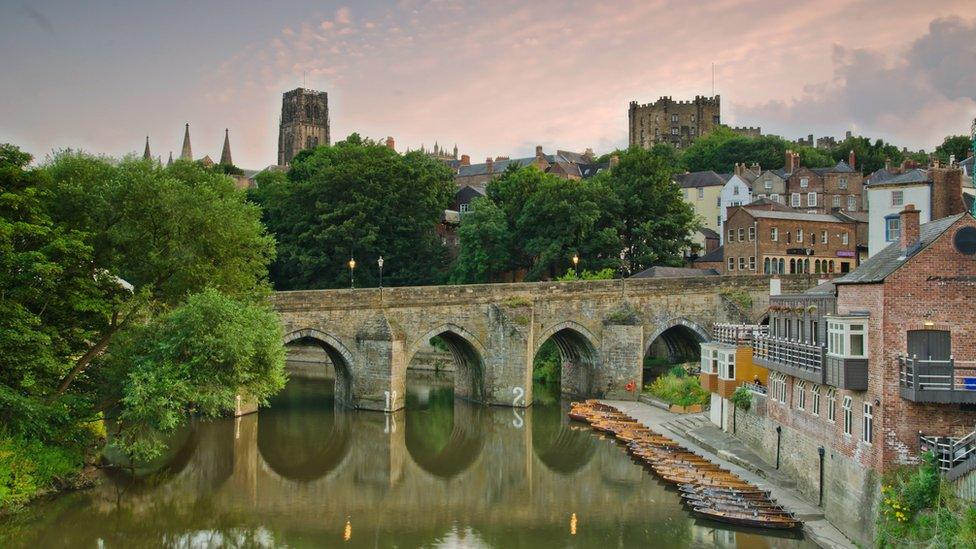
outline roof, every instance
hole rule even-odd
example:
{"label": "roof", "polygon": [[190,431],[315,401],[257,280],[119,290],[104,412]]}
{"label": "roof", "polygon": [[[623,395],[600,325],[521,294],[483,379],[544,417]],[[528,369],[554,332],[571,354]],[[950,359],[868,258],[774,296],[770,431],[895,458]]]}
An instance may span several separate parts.
{"label": "roof", "polygon": [[819,295],[823,294],[830,295],[835,295],[835,285],[833,281],[828,280],[804,291],[803,294],[814,295]]}
{"label": "roof", "polygon": [[580,164],[578,165],[580,173],[583,178],[590,178],[607,169],[609,169],[609,163],[600,163],[598,164]]}
{"label": "roof", "polygon": [[721,173],[723,174],[718,174],[726,184],[734,175],[733,173]]}
{"label": "roof", "polygon": [[630,278],[668,278],[683,277],[706,276],[716,276],[719,274],[717,270],[713,269],[689,268],[681,267],[654,266],[631,276]]}
{"label": "roof", "polygon": [[721,237],[717,232],[709,228],[705,227],[701,227],[697,231],[707,238],[713,238],[717,239]]}
{"label": "roof", "polygon": [[833,215],[825,214],[806,213],[793,210],[789,211],[771,211],[746,208],[742,208],[750,215],[756,218],[792,220],[801,221],[824,222],[840,223],[845,222]]}
{"label": "roof", "polygon": [[971,173],[974,166],[974,156],[969,156],[968,158],[962,161],[958,162],[958,166],[967,168],[969,173]]}
{"label": "roof", "polygon": [[881,282],[917,253],[928,246],[946,231],[965,214],[957,214],[921,225],[919,242],[909,250],[907,254],[903,254],[900,242],[894,242],[872,256],[863,263],[855,270],[840,278],[835,280],[835,284],[853,284]]}
{"label": "roof", "polygon": [[572,163],[581,164],[591,163],[593,161],[593,157],[584,153],[580,153],[569,151],[557,150],[557,155]]}
{"label": "roof", "polygon": [[753,208],[768,207],[773,210],[786,211],[794,211],[793,208],[767,198],[757,198],[744,206],[748,208]]}
{"label": "roof", "polygon": [[869,222],[869,214],[865,211],[856,211],[838,210],[832,214],[844,220],[849,220],[854,222],[867,223]]}
{"label": "roof", "polygon": [[674,177],[676,183],[683,188],[694,188],[716,186],[723,186],[726,182],[715,172],[710,170],[708,171],[692,172],[683,174],[679,174]]}
{"label": "roof", "polygon": [[[536,156],[522,158],[516,159],[497,160],[493,162],[493,167],[492,174],[500,174],[506,170],[511,164],[520,167],[528,166],[536,160]],[[487,163],[480,163],[478,164],[471,164],[467,166],[460,166],[458,170],[459,177],[482,175],[488,175]],[[557,155],[545,155],[545,160],[550,163],[563,159]]]}
{"label": "roof", "polygon": [[787,172],[784,168],[774,170],[770,170],[772,173],[776,175],[782,179],[788,179],[790,175],[791,172]]}
{"label": "roof", "polygon": [[898,175],[894,175],[881,181],[876,181],[872,180],[869,184],[870,186],[881,185],[918,184],[931,182],[931,178],[927,170],[919,168],[915,168]]}
{"label": "roof", "polygon": [[458,190],[455,195],[455,199],[460,202],[468,202],[473,199],[485,196],[484,189],[473,186],[465,185]]}
{"label": "roof", "polygon": [[701,262],[705,263],[712,262],[724,262],[724,246],[719,246],[719,247],[694,260],[695,263]]}
{"label": "roof", "polygon": [[573,175],[582,177],[582,174],[577,164],[566,160],[558,156],[556,161],[552,163],[550,167],[547,171],[552,172],[560,172],[569,175]]}
{"label": "roof", "polygon": [[814,168],[810,170],[819,175],[823,175],[829,173],[851,173],[855,171],[845,162],[841,159],[835,166],[827,168]]}

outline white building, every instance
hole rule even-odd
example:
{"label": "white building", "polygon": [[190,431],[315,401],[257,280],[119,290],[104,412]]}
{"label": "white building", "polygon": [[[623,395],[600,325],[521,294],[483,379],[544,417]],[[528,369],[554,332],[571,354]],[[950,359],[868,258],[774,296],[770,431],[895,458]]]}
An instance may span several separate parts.
{"label": "white building", "polygon": [[722,243],[724,244],[725,234],[725,224],[728,214],[728,208],[748,204],[752,201],[752,197],[751,184],[743,177],[739,175],[733,174],[723,186],[719,196],[719,207],[720,205],[719,218],[720,224],[718,232]]}

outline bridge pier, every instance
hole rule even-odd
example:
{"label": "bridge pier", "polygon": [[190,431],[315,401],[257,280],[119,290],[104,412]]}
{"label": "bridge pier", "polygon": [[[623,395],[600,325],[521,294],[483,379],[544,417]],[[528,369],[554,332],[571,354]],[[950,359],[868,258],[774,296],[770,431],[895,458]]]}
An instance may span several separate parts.
{"label": "bridge pier", "polygon": [[602,363],[595,373],[592,391],[600,397],[621,400],[636,400],[639,396],[642,382],[644,330],[641,325],[627,325],[609,324],[604,326],[602,343],[600,352]]}

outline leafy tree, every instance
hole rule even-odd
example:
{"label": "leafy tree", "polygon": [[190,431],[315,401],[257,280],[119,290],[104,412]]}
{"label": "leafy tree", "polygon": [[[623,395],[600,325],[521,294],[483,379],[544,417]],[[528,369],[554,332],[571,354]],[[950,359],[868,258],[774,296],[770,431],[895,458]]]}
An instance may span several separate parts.
{"label": "leafy tree", "polygon": [[936,147],[935,152],[936,157],[943,163],[948,163],[950,158],[954,156],[957,162],[964,160],[973,154],[973,145],[970,137],[963,135],[956,135],[954,136],[947,136],[944,140],[942,144]]}
{"label": "leafy tree", "polygon": [[377,258],[384,256],[384,281],[391,284],[422,284],[436,282],[446,266],[446,251],[436,233],[436,227],[455,193],[453,174],[447,166],[419,152],[400,155],[386,147],[353,135],[335,145],[303,151],[295,157],[286,179],[272,173],[258,179],[258,189],[251,195],[265,210],[265,223],[278,240],[278,258],[272,266],[272,280],[278,289],[345,287],[349,285],[348,259],[355,258],[358,266],[354,275],[361,286],[378,285]]}
{"label": "leafy tree", "polygon": [[488,198],[479,198],[472,201],[470,210],[461,217],[461,223],[458,229],[459,240],[461,244],[458,257],[454,263],[450,282],[456,284],[490,282],[509,268],[511,261],[510,257],[512,236],[503,210]]}
{"label": "leafy tree", "polygon": [[886,161],[894,165],[899,165],[905,160],[914,160],[924,163],[928,160],[927,156],[924,152],[912,153],[879,139],[872,142],[869,138],[861,136],[853,136],[839,143],[832,149],[831,154],[836,161],[848,161],[850,151],[854,151],[856,164],[855,169],[863,173],[868,174],[885,167]]}
{"label": "leafy tree", "polygon": [[[610,198],[598,226],[611,229],[619,235],[619,244],[622,248],[625,270],[631,274],[654,265],[680,265],[683,250],[690,246],[690,235],[697,221],[691,206],[683,200],[679,188],[673,181],[673,166],[666,155],[634,147],[622,155],[616,168],[597,175],[595,183],[605,187]],[[610,247],[608,257],[617,256],[619,248]]]}
{"label": "leafy tree", "polygon": [[783,167],[785,162],[785,151],[792,150],[800,153],[802,165],[809,167],[825,167],[835,164],[830,157],[815,149],[789,142],[779,137],[770,135],[753,138],[737,134],[725,126],[720,126],[708,134],[697,139],[680,154],[681,163],[689,172],[711,170],[721,173],[732,172],[736,163],[758,163],[762,169],[778,169]]}

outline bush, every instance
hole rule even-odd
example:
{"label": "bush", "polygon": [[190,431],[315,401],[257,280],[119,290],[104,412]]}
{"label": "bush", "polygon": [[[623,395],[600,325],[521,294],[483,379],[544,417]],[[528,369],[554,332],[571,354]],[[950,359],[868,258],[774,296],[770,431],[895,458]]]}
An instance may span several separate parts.
{"label": "bush", "polygon": [[748,411],[751,407],[752,399],[752,395],[750,391],[744,387],[738,387],[731,396],[730,401],[738,408]]}
{"label": "bush", "polygon": [[0,430],[0,513],[17,509],[36,497],[67,481],[79,472],[84,464],[84,451],[79,447],[49,446],[35,440],[27,440]]}
{"label": "bush", "polygon": [[694,376],[677,376],[669,372],[655,380],[646,390],[655,396],[671,404],[681,406],[689,406],[707,403],[709,392],[703,389],[698,378]]}
{"label": "bush", "polygon": [[668,370],[668,375],[672,375],[672,376],[681,378],[688,376],[687,370],[682,366],[678,365],[673,367]]}

